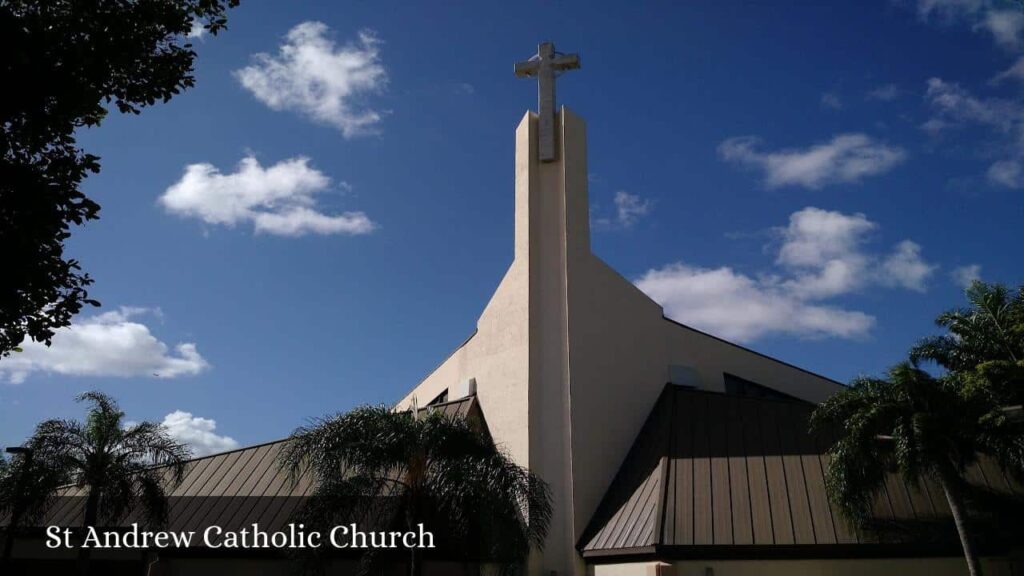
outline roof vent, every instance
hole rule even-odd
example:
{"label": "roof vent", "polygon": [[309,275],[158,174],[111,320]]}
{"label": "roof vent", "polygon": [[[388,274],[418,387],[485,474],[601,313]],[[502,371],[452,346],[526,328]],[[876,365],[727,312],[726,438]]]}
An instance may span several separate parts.
{"label": "roof vent", "polygon": [[475,378],[468,378],[461,381],[452,387],[450,397],[451,400],[458,399],[470,396],[475,395],[477,391],[477,384]]}

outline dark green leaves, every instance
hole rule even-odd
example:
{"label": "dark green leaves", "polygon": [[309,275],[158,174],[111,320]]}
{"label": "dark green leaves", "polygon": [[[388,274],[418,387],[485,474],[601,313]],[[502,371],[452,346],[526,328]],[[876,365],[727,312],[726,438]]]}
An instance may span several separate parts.
{"label": "dark green leaves", "polygon": [[495,447],[491,439],[464,417],[444,415],[439,411],[423,411],[415,418],[411,412],[397,412],[383,406],[365,407],[316,421],[295,431],[280,455],[280,465],[295,479],[309,474],[317,486],[304,512],[307,525],[328,525],[357,521],[376,529],[407,528],[422,521],[468,558],[485,559],[509,567],[523,560],[531,548],[542,546],[551,515],[551,496],[545,483]]}
{"label": "dark green leaves", "polygon": [[92,280],[75,259],[66,258],[63,249],[71,227],[99,217],[99,207],[78,189],[86,175],[100,171],[99,158],[76,147],[75,132],[79,127],[100,125],[111,103],[122,113],[137,113],[194,85],[192,74],[195,53],[184,39],[196,19],[213,35],[226,27],[226,11],[239,0],[94,0],[0,0],[0,75],[6,88],[0,92],[0,244],[4,250],[4,272],[0,276],[0,357],[7,355],[26,338],[49,343],[56,329],[67,325],[83,306],[99,304],[87,296]]}

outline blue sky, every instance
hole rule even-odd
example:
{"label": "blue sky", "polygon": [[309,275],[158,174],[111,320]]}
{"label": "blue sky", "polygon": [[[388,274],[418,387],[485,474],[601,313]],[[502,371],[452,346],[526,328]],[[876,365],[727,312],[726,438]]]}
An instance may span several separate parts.
{"label": "blue sky", "polygon": [[581,55],[583,67],[559,80],[559,100],[587,119],[594,252],[663,303],[668,315],[839,380],[884,370],[932,328],[935,314],[960,302],[964,278],[1020,283],[1024,177],[1024,15],[1008,4],[979,0],[837,3],[775,2],[769,7],[729,2],[599,5],[592,3],[473,3],[443,5],[329,2],[249,2],[232,12],[227,33],[197,40],[197,87],[134,118],[112,114],[101,127],[81,133],[81,145],[102,157],[103,172],[87,180],[85,191],[102,204],[102,218],[76,231],[68,249],[97,280],[93,292],[104,307],[85,313],[46,350],[34,347],[0,362],[0,443],[17,444],[44,418],[80,416],[74,394],[99,388],[119,398],[129,418],[161,420],[200,452],[280,438],[310,417],[399,398],[466,336],[512,258],[513,130],[524,110],[535,107],[535,83],[513,77],[512,62],[530,56],[543,38]]}

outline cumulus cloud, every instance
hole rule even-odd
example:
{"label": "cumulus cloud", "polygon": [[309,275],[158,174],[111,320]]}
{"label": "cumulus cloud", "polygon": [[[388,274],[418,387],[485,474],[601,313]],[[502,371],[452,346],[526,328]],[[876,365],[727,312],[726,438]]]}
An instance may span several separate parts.
{"label": "cumulus cloud", "polygon": [[1024,29],[1024,16],[1019,9],[1008,7],[1006,2],[987,0],[917,0],[918,15],[925,21],[938,21],[947,25],[961,22],[971,26],[972,30],[986,33],[990,35],[995,44],[1008,51],[1019,51],[1022,47],[1021,34]]}
{"label": "cumulus cloud", "polygon": [[379,50],[381,42],[372,31],[361,31],[356,41],[339,48],[328,36],[329,28],[324,23],[311,21],[299,24],[289,31],[277,54],[257,53],[252,58],[253,64],[234,72],[239,82],[259,100],[274,110],[287,110],[299,113],[317,122],[335,127],[347,138],[375,132],[381,118],[381,112],[365,105],[365,97],[383,90],[387,80],[387,73],[380,60]]}
{"label": "cumulus cloud", "polygon": [[614,201],[616,208],[616,215],[618,223],[625,227],[631,227],[641,218],[649,213],[651,205],[650,200],[644,199],[639,196],[623,191],[619,191],[615,193]]}
{"label": "cumulus cloud", "polygon": [[995,98],[982,99],[975,96],[958,84],[944,81],[934,77],[927,81],[925,97],[934,112],[933,119],[940,119],[942,128],[948,128],[969,123],[978,124],[1004,132],[1009,132],[1017,128],[1024,116],[1024,110],[1014,101]]}
{"label": "cumulus cloud", "polygon": [[736,272],[729,267],[710,269],[675,263],[659,269],[650,270],[636,282],[637,286],[664,307],[666,314],[725,338],[740,341],[751,341],[770,333],[779,333],[807,337],[857,337],[865,335],[875,323],[875,319],[865,313],[806,302],[767,282]]}
{"label": "cumulus cloud", "polygon": [[193,20],[191,26],[190,30],[187,35],[188,38],[194,38],[202,40],[206,32],[203,22],[199,20]]}
{"label": "cumulus cloud", "polygon": [[1015,63],[992,79],[992,84],[998,84],[1006,80],[1024,81],[1024,57],[1019,57]]}
{"label": "cumulus cloud", "polygon": [[926,289],[925,283],[938,267],[924,261],[921,255],[922,247],[911,240],[905,240],[896,245],[894,250],[882,263],[879,277],[883,283],[892,286],[896,286],[924,293]]}
{"label": "cumulus cloud", "polygon": [[330,190],[331,179],[309,165],[309,158],[299,157],[285,160],[264,168],[255,157],[249,156],[242,160],[234,173],[222,173],[213,165],[206,163],[188,165],[179,181],[166,189],[159,201],[168,211],[182,216],[195,217],[209,224],[233,226],[240,223],[252,222],[255,232],[286,236],[300,236],[308,233],[357,235],[371,233],[376,225],[362,212],[345,212],[333,215],[325,214],[317,210],[315,195]]}
{"label": "cumulus cloud", "polygon": [[820,101],[822,107],[840,111],[843,107],[842,101],[838,94],[831,92],[827,92],[822,95]]}
{"label": "cumulus cloud", "polygon": [[846,214],[809,207],[791,214],[788,227],[775,230],[782,240],[776,260],[777,264],[790,271],[787,278],[780,283],[788,292],[798,297],[810,299],[825,298],[849,292],[860,287],[866,278],[871,258],[860,249],[869,234],[877,228],[876,224],[870,221],[862,214]]}
{"label": "cumulus cloud", "polygon": [[730,267],[706,268],[679,262],[649,271],[636,281],[637,286],[662,305],[667,315],[730,339],[749,341],[771,334],[785,334],[811,338],[824,337],[856,338],[868,334],[876,320],[868,314],[825,301],[874,286],[922,290],[937,267],[922,260],[920,246],[910,241],[900,242],[889,253],[870,251],[867,246],[878,225],[862,214],[848,214],[808,207],[791,215],[787,226],[774,229],[776,256],[770,271],[755,275],[744,274]]}
{"label": "cumulus cloud", "polygon": [[957,285],[965,288],[969,287],[972,283],[981,279],[981,266],[977,264],[972,264],[955,268],[951,271],[950,276]]}
{"label": "cumulus cloud", "polygon": [[975,15],[989,4],[987,0],[918,0],[917,5],[919,16],[925,19],[933,17],[937,17],[948,21],[959,17]]}
{"label": "cumulus cloud", "polygon": [[867,92],[866,99],[871,100],[887,102],[895,100],[900,96],[900,88],[895,84],[884,84],[886,85],[879,86]]}
{"label": "cumulus cloud", "polygon": [[801,149],[787,149],[775,151],[762,151],[760,139],[752,136],[735,137],[725,140],[717,149],[724,160],[763,172],[764,184],[769,188],[785,186],[801,186],[812,189],[818,189],[829,184],[858,182],[864,178],[888,172],[905,159],[906,155],[904,149],[879,142],[863,134],[839,134],[828,142]]}
{"label": "cumulus cloud", "polygon": [[927,81],[926,99],[934,113],[921,127],[935,137],[949,131],[968,126],[982,127],[993,131],[1000,139],[999,146],[1002,157],[993,162],[987,170],[988,179],[995,184],[1012,188],[1024,188],[1024,106],[1013,100],[977,97],[957,84],[944,81],[938,78],[932,78]]}
{"label": "cumulus cloud", "polygon": [[21,346],[22,350],[0,360],[0,377],[16,384],[24,381],[33,373],[52,373],[74,376],[141,377],[172,378],[197,374],[208,368],[209,364],[199,353],[194,343],[178,343],[172,353],[169,346],[155,337],[147,326],[134,319],[145,314],[158,315],[160,311],[151,309],[123,307],[118,310],[104,313],[77,321],[71,326],[56,330],[51,346],[26,340]]}
{"label": "cumulus cloud", "polygon": [[873,284],[924,291],[926,282],[938,267],[923,260],[920,246],[909,240],[900,241],[888,254],[871,253],[865,247],[870,235],[879,228],[863,214],[846,214],[809,207],[791,214],[789,225],[776,231],[782,239],[776,263],[788,270],[788,278],[782,281],[782,286],[800,298],[821,299],[856,291]]}
{"label": "cumulus cloud", "polygon": [[987,10],[979,23],[975,25],[975,29],[982,29],[989,32],[997,45],[1008,51],[1018,51],[1021,47],[1021,33],[1024,29],[1024,16],[1019,9],[1014,10]]}
{"label": "cumulus cloud", "polygon": [[603,230],[627,229],[632,227],[641,219],[649,214],[652,206],[652,201],[624,191],[617,191],[613,200],[615,207],[614,214],[597,216],[593,217],[592,224],[596,229]]}
{"label": "cumulus cloud", "polygon": [[994,183],[1009,188],[1024,188],[1024,168],[1020,159],[1008,159],[994,162],[989,168],[986,173],[989,180]]}
{"label": "cumulus cloud", "polygon": [[215,433],[216,427],[216,420],[195,416],[189,412],[177,410],[164,417],[162,424],[167,430],[170,436],[182,443],[189,445],[193,452],[193,456],[203,456],[235,449],[239,447],[239,442],[228,436],[222,436]]}

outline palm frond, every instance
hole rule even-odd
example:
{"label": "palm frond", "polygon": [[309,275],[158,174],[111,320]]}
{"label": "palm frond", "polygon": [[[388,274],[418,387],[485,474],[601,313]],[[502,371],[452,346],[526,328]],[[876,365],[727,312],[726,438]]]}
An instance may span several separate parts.
{"label": "palm frond", "polygon": [[294,479],[309,472],[315,479],[315,490],[302,512],[304,522],[339,522],[361,517],[375,525],[390,525],[402,521],[407,527],[419,522],[443,527],[445,537],[463,553],[513,564],[522,560],[532,547],[542,547],[551,515],[551,496],[546,484],[498,450],[490,439],[461,416],[446,415],[437,410],[413,417],[410,412],[395,412],[383,406],[357,408],[349,412],[312,421],[292,434],[279,456],[279,466]]}

